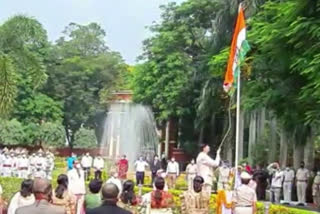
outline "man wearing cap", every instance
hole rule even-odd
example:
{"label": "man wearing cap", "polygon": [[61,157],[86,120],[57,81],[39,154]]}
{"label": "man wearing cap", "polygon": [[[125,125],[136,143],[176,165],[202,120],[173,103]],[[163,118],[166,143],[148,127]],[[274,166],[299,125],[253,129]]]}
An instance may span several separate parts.
{"label": "man wearing cap", "polygon": [[252,214],[256,213],[256,205],[257,199],[256,192],[250,187],[248,185],[252,177],[245,171],[243,172],[242,172],[240,176],[242,185],[236,189],[235,190],[232,197],[232,205],[233,213],[236,214]]}
{"label": "man wearing cap", "polygon": [[27,154],[23,153],[21,158],[19,158],[17,165],[18,163],[19,176],[17,177],[21,178],[26,179],[28,178],[29,170],[29,160],[26,155]]}
{"label": "man wearing cap", "polygon": [[306,203],[306,191],[309,177],[309,173],[308,169],[305,168],[305,165],[303,161],[302,161],[300,165],[300,168],[297,170],[296,175],[297,189],[297,193],[298,201],[300,205],[305,205]]}
{"label": "man wearing cap", "polygon": [[230,188],[229,182],[231,174],[231,170],[228,165],[229,164],[227,160],[225,163],[224,161],[222,165],[218,170],[219,174],[218,175],[218,190],[226,190]]}
{"label": "man wearing cap", "polygon": [[3,176],[5,177],[9,177],[13,176],[11,174],[12,171],[11,170],[13,163],[13,161],[11,157],[9,152],[6,152],[5,155],[3,163]]}
{"label": "man wearing cap", "polygon": [[291,197],[293,184],[295,176],[295,172],[289,166],[284,170],[283,174],[284,173],[283,190],[284,199],[285,203],[291,203]]}
{"label": "man wearing cap", "polygon": [[29,158],[29,162],[30,166],[29,168],[30,172],[29,172],[31,175],[31,177],[34,177],[34,173],[36,172],[36,162],[37,156],[36,158],[36,153],[33,153]]}
{"label": "man wearing cap", "polygon": [[312,192],[314,205],[318,208],[320,208],[320,171],[318,171],[317,174],[314,179],[312,187]]}
{"label": "man wearing cap", "polygon": [[280,203],[280,199],[282,186],[283,178],[284,174],[283,173],[280,169],[280,167],[278,163],[271,163],[267,168],[270,173],[272,176],[271,187],[270,192],[271,190],[271,195],[270,200],[273,202]]}
{"label": "man wearing cap", "polygon": [[207,154],[210,152],[210,148],[209,145],[205,144],[203,145],[202,146],[202,150],[198,155],[197,160],[196,158],[197,168],[197,174],[203,178],[204,178],[204,191],[205,191],[211,194],[213,178],[213,168],[218,167],[220,163],[220,149],[217,150],[217,152],[216,159],[214,160]]}
{"label": "man wearing cap", "polygon": [[196,176],[197,170],[197,164],[196,166],[195,161],[193,158],[190,163],[187,165],[186,170],[187,180],[188,186],[188,190],[191,191],[193,190],[193,181]]}

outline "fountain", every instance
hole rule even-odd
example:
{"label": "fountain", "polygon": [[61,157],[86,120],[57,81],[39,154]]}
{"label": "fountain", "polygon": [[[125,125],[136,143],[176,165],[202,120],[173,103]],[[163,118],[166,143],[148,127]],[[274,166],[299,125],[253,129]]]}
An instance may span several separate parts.
{"label": "fountain", "polygon": [[134,161],[141,155],[145,157],[147,160],[151,160],[154,154],[157,154],[159,142],[155,122],[152,111],[149,107],[140,104],[136,104],[123,100],[115,101],[110,105],[104,125],[104,129],[101,144],[102,154],[110,159],[114,160],[124,154],[128,157],[130,169],[132,169]]}

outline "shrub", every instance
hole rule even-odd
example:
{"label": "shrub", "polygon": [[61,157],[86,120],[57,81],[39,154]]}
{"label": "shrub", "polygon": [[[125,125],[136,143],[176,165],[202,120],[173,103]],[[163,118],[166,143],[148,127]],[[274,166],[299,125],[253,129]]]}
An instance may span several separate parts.
{"label": "shrub", "polygon": [[93,148],[97,147],[97,141],[96,136],[94,130],[90,129],[88,129],[81,127],[75,134],[75,138],[73,144],[74,148]]}
{"label": "shrub", "polygon": [[11,120],[1,120],[0,123],[0,139],[3,144],[10,145],[18,145],[23,143],[25,139],[25,135],[23,126],[20,122],[15,119]]}

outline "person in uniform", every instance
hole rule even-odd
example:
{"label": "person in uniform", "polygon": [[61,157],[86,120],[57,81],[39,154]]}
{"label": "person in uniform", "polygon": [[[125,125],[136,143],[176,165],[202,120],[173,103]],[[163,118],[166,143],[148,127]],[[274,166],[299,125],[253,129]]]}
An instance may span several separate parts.
{"label": "person in uniform", "polygon": [[21,156],[19,150],[15,151],[13,150],[10,155],[11,155],[12,164],[11,167],[11,176],[14,177],[18,177],[19,173],[18,166],[19,160]]}
{"label": "person in uniform", "polygon": [[20,178],[27,179],[29,174],[29,159],[27,158],[26,153],[23,153],[21,158],[19,159],[17,164],[18,164],[19,175],[17,176]]}
{"label": "person in uniform", "polygon": [[[45,160],[43,157],[43,155],[42,150],[39,150],[38,155],[36,157],[35,161],[36,167],[36,171],[38,175],[41,174],[41,175],[45,174],[46,161]],[[44,176],[43,178],[45,178]],[[39,172],[40,171],[42,172]]]}
{"label": "person in uniform", "polygon": [[197,160],[196,158],[197,168],[197,174],[202,177],[204,178],[204,190],[208,192],[209,193],[211,193],[213,178],[213,169],[214,167],[218,167],[220,163],[220,149],[217,150],[217,155],[215,160],[209,157],[208,153],[210,152],[210,147],[206,144],[202,146],[202,150],[198,155]]}
{"label": "person in uniform", "polygon": [[123,155],[121,159],[119,160],[117,164],[118,168],[118,175],[119,179],[123,180],[127,179],[127,174],[129,166],[128,164],[128,160],[126,159],[126,155]]}
{"label": "person in uniform", "polygon": [[36,160],[37,158],[36,153],[33,153],[29,158],[29,174],[30,172],[32,179],[34,176],[35,171],[36,173]]}
{"label": "person in uniform", "polygon": [[196,178],[197,170],[197,164],[196,166],[195,161],[193,158],[190,163],[187,165],[186,169],[186,173],[188,186],[188,190],[191,191],[193,188],[193,183],[195,176]]}
{"label": "person in uniform", "polygon": [[313,201],[315,206],[319,209],[320,207],[320,171],[318,171],[316,176],[315,177],[313,181],[312,189]]}
{"label": "person in uniform", "polygon": [[189,190],[185,192],[180,196],[181,206],[181,214],[208,214],[209,212],[209,207],[210,195],[208,192],[201,190],[203,189],[204,179],[200,176],[195,176],[193,181],[192,184],[193,184],[192,189]]}
{"label": "person in uniform", "polygon": [[242,185],[236,189],[235,190],[233,194],[232,201],[232,205],[233,213],[236,214],[255,214],[256,212],[256,205],[257,199],[256,192],[250,187],[248,185],[252,177],[251,176],[247,171],[243,171],[240,176]]}
{"label": "person in uniform", "polygon": [[168,179],[168,188],[170,189],[174,189],[176,184],[177,177],[178,177],[180,172],[179,171],[179,166],[178,162],[176,162],[174,157],[173,156],[169,162],[168,161],[167,167],[167,171],[166,171]]}
{"label": "person in uniform", "polygon": [[295,172],[289,166],[284,170],[283,175],[284,175],[283,184],[283,188],[284,202],[290,204],[291,202],[292,189],[295,176]]}
{"label": "person in uniform", "polygon": [[306,201],[306,191],[309,177],[309,173],[308,169],[305,168],[305,165],[303,161],[302,161],[300,165],[300,168],[297,170],[296,175],[297,192],[298,202],[301,205],[305,205]]}
{"label": "person in uniform", "polygon": [[267,168],[270,173],[272,176],[271,187],[270,191],[271,195],[270,199],[271,201],[276,203],[280,203],[280,200],[282,185],[284,173],[280,169],[280,167],[278,163],[271,163]]}
{"label": "person in uniform", "polygon": [[95,171],[95,179],[97,179],[101,180],[103,168],[104,168],[104,161],[102,157],[100,156],[99,156],[95,158],[93,163],[93,167]]}
{"label": "person in uniform", "polygon": [[11,174],[11,170],[13,163],[13,161],[10,155],[9,151],[5,153],[5,155],[3,163],[3,176],[5,177],[9,177],[13,176]]}
{"label": "person in uniform", "polygon": [[83,169],[85,173],[85,179],[88,180],[89,180],[91,167],[92,167],[92,158],[89,153],[88,151],[86,154],[86,155],[83,156],[81,160],[81,164]]}
{"label": "person in uniform", "polygon": [[49,152],[46,153],[46,159],[45,157],[46,162],[45,167],[46,178],[49,180],[53,179],[52,178],[52,173],[54,166],[54,158],[51,156],[54,155]]}
{"label": "person in uniform", "polygon": [[229,189],[230,184],[229,183],[231,175],[231,170],[228,165],[228,162],[224,162],[221,167],[218,168],[218,190],[225,190]]}

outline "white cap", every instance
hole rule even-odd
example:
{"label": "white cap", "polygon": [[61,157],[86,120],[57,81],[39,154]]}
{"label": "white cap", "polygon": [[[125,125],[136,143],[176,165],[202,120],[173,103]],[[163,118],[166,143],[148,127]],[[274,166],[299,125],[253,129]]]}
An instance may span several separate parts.
{"label": "white cap", "polygon": [[252,179],[252,176],[248,173],[245,171],[241,173],[240,178],[242,179],[246,179],[247,180]]}

